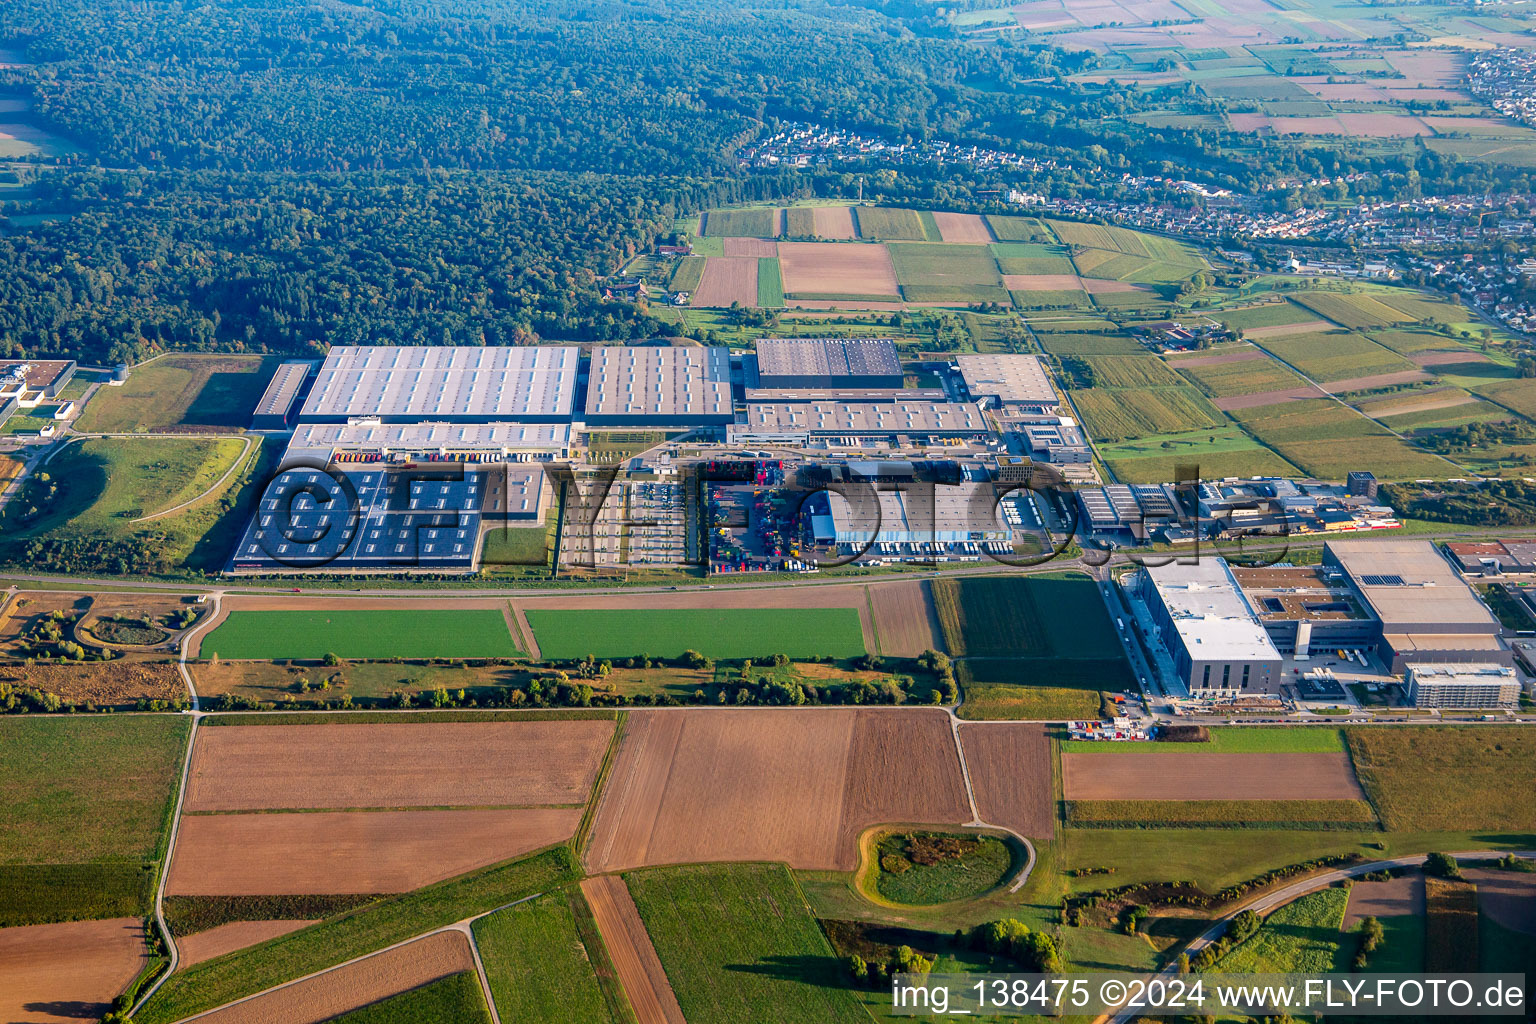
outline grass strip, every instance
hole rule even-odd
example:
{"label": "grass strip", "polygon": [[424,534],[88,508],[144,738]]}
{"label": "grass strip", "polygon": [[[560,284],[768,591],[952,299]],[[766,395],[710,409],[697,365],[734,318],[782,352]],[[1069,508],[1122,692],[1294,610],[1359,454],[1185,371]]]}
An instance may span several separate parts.
{"label": "grass strip", "polygon": [[172,977],[135,1018],[137,1024],[166,1024],[343,962],[577,878],[579,869],[569,848],[562,845],[537,854],[368,905],[312,927],[202,963]]}

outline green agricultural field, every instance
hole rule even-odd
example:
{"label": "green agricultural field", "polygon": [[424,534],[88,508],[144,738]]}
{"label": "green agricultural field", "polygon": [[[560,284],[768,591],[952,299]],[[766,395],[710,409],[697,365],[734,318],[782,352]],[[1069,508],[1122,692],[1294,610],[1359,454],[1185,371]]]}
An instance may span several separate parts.
{"label": "green agricultural field", "polygon": [[1349,470],[1365,464],[1380,478],[1395,480],[1442,476],[1456,471],[1454,466],[1424,451],[1412,448],[1351,408],[1330,400],[1317,399],[1287,402],[1236,411],[1232,413],[1253,435],[1309,474],[1324,479],[1343,479]]}
{"label": "green agricultural field", "polygon": [[1528,833],[1536,829],[1536,807],[1522,787],[1509,784],[1511,779],[1536,778],[1536,733],[1515,725],[1466,728],[1451,726],[1348,728],[1346,736],[1358,776],[1387,828],[1395,831],[1482,830]]}
{"label": "green agricultural field", "polygon": [[403,894],[387,897],[314,926],[178,971],[135,1016],[135,1024],[170,1024],[248,995],[481,913],[574,880],[580,871],[569,848],[558,846],[543,852]]}
{"label": "green agricultural field", "polygon": [[0,927],[65,920],[143,915],[154,888],[154,870],[171,810],[190,723],[174,716],[112,716],[0,718]]}
{"label": "green agricultural field", "polygon": [[520,655],[503,612],[496,609],[447,610],[443,609],[383,610],[236,610],[202,639],[200,657],[227,660],[322,659],[332,652],[342,659],[373,660],[392,658],[468,658],[513,657]]}
{"label": "green agricultural field", "polygon": [[526,615],[543,657],[563,660],[582,658],[589,654],[599,658],[651,657],[676,658],[689,649],[714,659],[759,659],[782,653],[796,659],[823,656],[846,659],[866,653],[857,610],[850,608],[817,609],[749,608],[712,609],[527,611]]}
{"label": "green agricultural field", "polygon": [[1102,657],[1105,651],[1114,651],[1119,642],[1097,586],[1089,578],[1037,576],[996,576],[982,578],[933,580],[932,590],[946,644],[951,655],[978,657]]}
{"label": "green agricultural field", "polygon": [[1101,441],[1121,441],[1126,439],[1220,427],[1227,423],[1225,416],[1191,386],[1139,389],[1132,395],[1116,390],[1096,388],[1072,391],[1072,399],[1090,436]]}
{"label": "green agricultural field", "polygon": [[1477,357],[1453,340],[1442,335],[1423,330],[1401,329],[1378,329],[1370,332],[1368,336],[1378,344],[1400,354],[1409,355],[1426,351],[1439,350],[1465,352],[1470,360]]}
{"label": "green agricultural field", "polygon": [[1463,322],[1470,319],[1467,309],[1457,299],[1449,301],[1425,294],[1404,289],[1381,289],[1372,292],[1372,298],[1404,314],[1412,321],[1433,321],[1446,324]]}
{"label": "green agricultural field", "polygon": [[814,209],[807,207],[792,207],[785,210],[785,224],[784,237],[790,239],[809,239],[817,236],[815,224]]}
{"label": "green agricultural field", "polygon": [[[1113,869],[1110,878],[1089,876],[1066,883],[1075,890],[1095,890],[1110,885],[1189,880],[1210,892],[1250,879],[1266,871],[1327,855],[1357,854],[1367,859],[1380,859],[1384,834],[1378,829],[1347,830],[1166,828],[1144,829],[1062,828],[1057,863],[1063,872],[1083,868]],[[1422,848],[1416,846],[1406,852],[1415,852]]]}
{"label": "green agricultural field", "polygon": [[[1105,800],[1101,801],[1067,801],[1065,821],[1070,825],[1087,828],[1196,828],[1204,826],[1219,828],[1285,828],[1314,829],[1341,826],[1354,830],[1375,826],[1376,817],[1369,803],[1359,800],[1214,800],[1192,801],[1162,800]],[[1144,745],[1140,744],[1100,744],[1105,745]]]}
{"label": "green agricultural field", "polygon": [[667,285],[668,290],[674,292],[693,292],[698,286],[708,259],[701,256],[687,256],[679,260]]}
{"label": "green agricultural field", "polygon": [[1416,365],[1361,335],[1348,332],[1338,331],[1329,333],[1305,334],[1264,340],[1263,347],[1313,379],[1322,382],[1336,381],[1387,373],[1419,370]]}
{"label": "green agricultural field", "polygon": [[[1054,356],[1129,355],[1145,354],[1145,349],[1127,335],[1120,334],[1111,324],[1105,332],[1085,331],[1047,332],[1039,326],[1032,324],[1042,348]],[[1086,293],[1072,293],[1083,295],[1086,303]],[[1025,293],[1031,295],[1044,293]]]}
{"label": "green agricultural field", "polygon": [[1088,356],[1083,360],[1093,369],[1094,387],[1139,389],[1178,386],[1184,384],[1183,380],[1155,355],[1147,354],[1138,356]]}
{"label": "green agricultural field", "polygon": [[912,210],[859,206],[853,209],[859,237],[869,240],[939,241],[936,236],[931,238],[918,213]]}
{"label": "green agricultural field", "polygon": [[[1086,311],[1092,308],[1093,301],[1086,291],[1078,290],[1023,290],[1016,289],[1008,291],[1009,297],[1017,309],[1028,311],[1068,311],[1081,310]],[[1124,351],[1115,347],[1112,351]]]}
{"label": "green agricultural field", "polygon": [[1365,294],[1328,292],[1303,292],[1292,295],[1292,299],[1323,317],[1348,328],[1357,329],[1392,326],[1400,323],[1413,322],[1414,318]]}
{"label": "green agricultural field", "polygon": [[168,427],[186,425],[228,428],[247,428],[253,411],[279,360],[275,356],[179,354],[164,356],[132,369],[128,380],[120,386],[100,388],[87,405],[75,425],[78,430],[89,433],[151,432]]}
{"label": "green agricultural field", "polygon": [[473,930],[498,1011],[503,1020],[543,1024],[600,1024],[614,1021],[594,970],[594,961],[605,955],[601,949],[595,953],[585,946],[572,910],[572,901],[581,899],[575,891],[556,891],[499,911],[475,923]]}
{"label": "green agricultural field", "polygon": [[1354,952],[1353,944],[1346,947],[1341,930],[1350,890],[1345,886],[1309,894],[1281,907],[1268,916],[1257,932],[1217,963],[1215,969],[1225,973],[1300,973],[1317,974],[1347,971]]}
{"label": "green agricultural field", "polygon": [[1536,380],[1523,378],[1490,383],[1476,389],[1479,394],[1496,403],[1529,418],[1536,418]]}
{"label": "green agricultural field", "polygon": [[688,1024],[738,1024],[746,1020],[791,1024],[866,1024],[869,1018],[848,986],[845,974],[789,871],[781,865],[742,864],[668,868],[635,872],[624,876]]}
{"label": "green agricultural field", "polygon": [[[440,1022],[456,1024],[488,1024],[491,1020],[477,974],[473,971],[464,971],[331,1019],[327,1024],[423,1024],[427,1022]],[[540,1018],[526,1017],[516,1019],[537,1022]],[[563,1018],[544,1018],[552,1021]],[[596,1021],[602,1018],[589,1018]]]}
{"label": "green agricultural field", "polygon": [[1194,361],[1178,366],[1179,371],[1189,378],[1209,396],[1219,398],[1304,387],[1307,383],[1282,364],[1267,357],[1233,362]]}
{"label": "green agricultural field", "polygon": [[1092,659],[1025,658],[1021,659],[975,658],[957,662],[957,677],[965,697],[957,713],[961,719],[981,721],[1000,720],[1062,721],[1097,718],[1100,707],[1100,693],[1134,690],[1137,684],[1127,661],[1118,658]]}
{"label": "green agricultural field", "polygon": [[1163,483],[1175,480],[1180,467],[1194,464],[1203,480],[1217,480],[1229,477],[1288,476],[1300,474],[1297,468],[1270,450],[1249,442],[1246,447],[1208,451],[1197,448],[1181,454],[1129,458],[1105,455],[1104,459],[1121,483]]}
{"label": "green agricultural field", "polygon": [[776,308],[785,306],[785,299],[781,274],[780,261],[776,258],[760,258],[757,265],[758,273],[758,305],[763,308]]}
{"label": "green agricultural field", "polygon": [[1236,726],[1211,728],[1209,743],[1112,743],[1070,740],[1061,741],[1061,752],[1105,754],[1140,754],[1186,750],[1219,753],[1338,753],[1346,750],[1342,733],[1338,728],[1323,726],[1303,728],[1287,727]]}
{"label": "green agricultural field", "polygon": [[1018,216],[996,215],[988,215],[986,219],[994,234],[1001,241],[1011,241],[1049,243],[1055,241],[1051,232],[1037,218]]}
{"label": "green agricultural field", "polygon": [[1316,313],[1286,301],[1247,308],[1211,313],[1212,317],[1233,330],[1241,330],[1304,323],[1319,319]]}
{"label": "green agricultural field", "polygon": [[996,263],[988,246],[951,244],[897,244],[888,245],[898,282],[902,286],[904,297],[912,301],[1007,302]]}
{"label": "green agricultural field", "polygon": [[780,232],[781,221],[780,210],[776,208],[750,208],[746,209],[712,210],[705,215],[702,234],[707,237],[743,237],[776,238]]}

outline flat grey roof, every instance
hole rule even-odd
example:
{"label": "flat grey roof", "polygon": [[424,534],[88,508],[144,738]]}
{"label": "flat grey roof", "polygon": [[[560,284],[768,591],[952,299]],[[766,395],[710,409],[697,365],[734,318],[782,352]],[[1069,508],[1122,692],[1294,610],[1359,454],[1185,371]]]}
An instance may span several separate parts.
{"label": "flat grey roof", "polygon": [[1429,624],[1482,627],[1488,632],[1498,632],[1499,624],[1458,573],[1428,540],[1377,539],[1327,541],[1325,546],[1376,615],[1382,620],[1385,633],[1412,632],[1414,627]]}
{"label": "flat grey roof", "polygon": [[737,425],[739,432],[814,433],[961,433],[990,431],[990,426],[981,410],[970,403],[898,402],[870,403],[831,402],[807,402],[803,403],[754,403],[748,406],[745,422]]}
{"label": "flat grey roof", "polygon": [[572,414],[580,351],[574,346],[510,347],[414,347],[336,346],[329,352],[299,418],[415,417],[425,421],[449,418],[478,418],[513,421],[530,418],[563,418]]}
{"label": "flat grey roof", "polygon": [[758,371],[760,376],[809,376],[834,378],[848,376],[899,376],[902,372],[895,345],[888,339],[819,338],[794,338],[790,339],[762,339],[757,344]]}
{"label": "flat grey roof", "polygon": [[1225,559],[1207,557],[1194,564],[1173,563],[1144,569],[1167,610],[1191,657],[1198,661],[1280,660],[1280,655],[1243,594]]}
{"label": "flat grey roof", "polygon": [[288,361],[278,366],[254,411],[254,416],[286,416],[312,366],[308,361]]}
{"label": "flat grey roof", "polygon": [[437,450],[557,450],[568,446],[571,430],[569,424],[528,424],[506,423],[472,424],[422,423],[416,424],[301,424],[296,427],[285,457],[290,459],[301,454],[323,454],[335,449],[428,451]]}
{"label": "flat grey roof", "polygon": [[1057,405],[1060,400],[1052,386],[1041,358],[1037,355],[1015,354],[967,354],[958,356],[956,361],[971,397],[993,397],[1003,403]]}
{"label": "flat grey roof", "polygon": [[585,409],[587,417],[632,418],[639,423],[647,418],[699,416],[710,418],[728,417],[733,413],[729,351],[722,347],[653,347],[607,346],[592,349]]}

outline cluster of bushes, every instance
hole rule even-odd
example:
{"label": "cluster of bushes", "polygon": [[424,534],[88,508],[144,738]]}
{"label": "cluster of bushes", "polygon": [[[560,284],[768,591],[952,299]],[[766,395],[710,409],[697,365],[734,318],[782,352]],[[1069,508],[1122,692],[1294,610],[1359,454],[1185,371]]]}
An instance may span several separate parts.
{"label": "cluster of bushes", "polygon": [[1425,874],[1434,877],[1460,881],[1465,879],[1460,866],[1456,859],[1447,853],[1436,851],[1428,855],[1423,867]]}
{"label": "cluster of bushes", "polygon": [[[98,706],[91,700],[72,702],[53,692],[34,687],[0,682],[0,714],[21,714],[34,712],[49,713],[86,713],[111,712],[115,708]],[[167,700],[142,696],[135,701],[134,710],[142,712],[150,711],[185,710],[190,704],[182,699]]]}
{"label": "cluster of bushes", "polygon": [[[50,662],[55,660],[80,662],[92,657],[81,645],[68,638],[77,616],[62,610],[54,610],[38,621],[19,639],[18,647],[29,666],[37,661]],[[109,651],[93,655],[95,659],[110,660],[112,656]],[[18,609],[25,603],[25,599],[18,599]]]}
{"label": "cluster of bushes", "polygon": [[1067,895],[1061,901],[1063,922],[1076,927],[1083,911],[1107,902],[1145,903],[1152,907],[1185,907],[1195,909],[1211,909],[1232,903],[1280,881],[1317,870],[1334,868],[1357,862],[1361,856],[1352,853],[1327,856],[1271,870],[1248,880],[1231,885],[1213,893],[1205,891],[1189,881],[1157,883],[1135,883],[1115,888]]}
{"label": "cluster of bushes", "polygon": [[1494,866],[1504,870],[1526,873],[1536,872],[1536,861],[1519,857],[1511,853],[1494,861]]}
{"label": "cluster of bushes", "polygon": [[1373,953],[1384,942],[1385,934],[1383,926],[1375,916],[1367,916],[1361,920],[1360,944],[1352,963],[1352,968],[1357,972],[1367,970],[1369,954]]}
{"label": "cluster of bushes", "polygon": [[1179,963],[1182,971],[1206,971],[1222,959],[1226,954],[1257,932],[1262,922],[1258,915],[1252,910],[1242,910],[1229,922],[1223,934],[1192,957],[1181,955]]}
{"label": "cluster of bushes", "polygon": [[1048,934],[1031,928],[1016,919],[1003,919],[978,926],[970,932],[971,947],[997,955],[1009,957],[1030,973],[1053,973],[1061,970],[1063,966],[1055,940]]}
{"label": "cluster of bushes", "polygon": [[847,969],[855,984],[877,990],[888,989],[891,976],[897,974],[926,974],[932,971],[936,958],[925,957],[905,944],[895,949],[887,961],[868,962],[858,954],[850,955],[846,961]]}

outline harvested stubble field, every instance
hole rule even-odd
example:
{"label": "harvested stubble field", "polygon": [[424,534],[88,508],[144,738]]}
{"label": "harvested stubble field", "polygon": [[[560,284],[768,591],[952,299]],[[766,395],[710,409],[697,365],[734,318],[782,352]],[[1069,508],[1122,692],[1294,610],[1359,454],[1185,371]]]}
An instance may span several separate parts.
{"label": "harvested stubble field", "polygon": [[332,653],[344,659],[514,657],[520,654],[510,630],[507,606],[438,608],[407,607],[396,601],[390,606],[370,607],[363,603],[337,601],[316,609],[273,609],[250,603],[234,605],[211,630],[200,635],[195,654],[201,658],[272,660],[277,659],[319,660]]}
{"label": "harvested stubble field", "polygon": [[1053,837],[1055,816],[1053,770],[1050,741],[1043,726],[1026,723],[970,724],[960,726],[959,733],[980,819],[1033,839],[1049,840]]}
{"label": "harvested stubble field", "polygon": [[935,710],[782,710],[632,712],[601,801],[586,858],[594,873],[659,864],[771,860],[810,870],[852,870],[857,864],[857,836],[870,825],[885,823],[955,824],[970,819],[957,753],[944,712]]}
{"label": "harvested stubble field", "polygon": [[[574,834],[582,816],[581,808],[519,808],[503,809],[215,814],[192,814],[183,816],[166,889],[171,895],[250,895],[400,893],[564,841]],[[230,857],[230,850],[241,850],[241,857]]]}
{"label": "harvested stubble field", "polygon": [[320,1024],[344,1013],[475,967],[468,938],[460,931],[444,931],[213,1012],[197,1019],[208,1024]]}
{"label": "harvested stubble field", "polygon": [[1402,357],[1356,333],[1333,330],[1324,333],[1300,334],[1267,342],[1264,347],[1273,354],[1298,369],[1313,380],[1331,381],[1416,370],[1413,365]]}
{"label": "harvested stubble field", "polygon": [[709,237],[747,237],[774,238],[778,236],[782,219],[779,209],[773,208],[751,208],[728,210],[712,210],[703,215],[702,235]]}
{"label": "harvested stubble field", "polygon": [[184,807],[188,812],[294,809],[581,805],[586,801],[614,728],[612,721],[556,721],[240,726],[209,727],[198,733]]}
{"label": "harvested stubble field", "polygon": [[793,213],[810,213],[811,233],[821,238],[833,240],[851,240],[857,237],[852,208],[844,206],[818,207],[803,211],[789,211]]}
{"label": "harvested stubble field", "polygon": [[1335,325],[1326,320],[1312,320],[1295,323],[1260,327],[1252,327],[1244,329],[1244,337],[1248,339],[1259,339],[1284,338],[1300,334],[1315,334],[1335,331]]}
{"label": "harvested stubble field", "polygon": [[1243,330],[1312,322],[1316,322],[1316,315],[1313,311],[1298,306],[1288,301],[1283,301],[1212,313],[1212,317],[1234,330]]}
{"label": "harvested stubble field", "polygon": [[935,211],[932,216],[940,231],[942,239],[945,243],[986,244],[995,240],[986,219],[979,215]]}
{"label": "harvested stubble field", "polygon": [[1049,243],[1055,241],[1049,230],[1037,219],[1030,217],[999,215],[987,215],[987,222],[998,240]]}
{"label": "harvested stubble field", "polygon": [[861,206],[854,209],[860,237],[867,239],[929,241],[939,241],[930,238],[918,213],[912,210]]}
{"label": "harvested stubble field", "polygon": [[1183,374],[1191,379],[1214,399],[1263,393],[1307,386],[1304,380],[1280,363],[1266,356],[1263,360],[1225,361],[1218,363],[1208,359],[1187,363],[1178,367]]}
{"label": "harvested stubble field", "polygon": [[616,874],[584,879],[579,887],[589,904],[625,994],[639,1024],[686,1024],[678,1001],[623,878]]}
{"label": "harvested stubble field", "polygon": [[0,929],[0,1020],[30,1024],[76,1024],[83,1019],[96,1019],[110,1010],[113,1000],[126,989],[147,963],[142,923],[134,917]]}
{"label": "harvested stubble field", "polygon": [[763,257],[771,258],[777,256],[777,243],[771,239],[728,237],[722,240],[725,257],[750,257],[754,258]]}
{"label": "harvested stubble field", "polygon": [[1140,356],[1091,355],[1083,357],[1083,361],[1092,369],[1096,387],[1113,388],[1153,388],[1185,385],[1183,379],[1172,371],[1156,356],[1148,354]]}
{"label": "harvested stubble field", "polygon": [[233,921],[186,936],[178,936],[176,940],[180,965],[183,969],[234,951],[246,948],[309,926],[318,922],[314,920],[256,920],[252,921]]}
{"label": "harvested stubble field", "polygon": [[758,261],[756,257],[736,256],[708,257],[699,283],[690,296],[689,304],[694,307],[730,307],[734,302],[746,307],[756,306],[758,295]]}
{"label": "harvested stubble field", "polygon": [[1536,809],[1524,788],[1510,785],[1510,780],[1536,778],[1536,732],[1516,726],[1458,727],[1453,726],[1351,727],[1345,734],[1359,777],[1387,828],[1394,831],[1466,830],[1529,831],[1536,828]]}
{"label": "harvested stubble field", "polygon": [[1065,817],[1069,824],[1082,827],[1139,827],[1190,828],[1208,825],[1219,827],[1286,828],[1322,828],[1345,826],[1353,830],[1372,827],[1376,822],[1374,811],[1365,800],[1264,799],[1219,800],[1112,799],[1108,800],[1069,800]]}
{"label": "harvested stubble field", "polygon": [[881,654],[888,657],[915,658],[928,649],[943,651],[942,632],[932,602],[928,584],[924,581],[900,581],[874,585],[867,588]]}
{"label": "harvested stubble field", "polygon": [[899,303],[901,295],[890,253],[884,245],[847,243],[812,243],[786,242],[779,245],[779,255],[784,291],[788,296],[873,296]]}
{"label": "harvested stubble field", "polygon": [[1366,294],[1322,292],[1305,292],[1293,296],[1293,300],[1311,310],[1320,316],[1348,328],[1354,329],[1384,327],[1412,321],[1414,318]]}
{"label": "harvested stubble field", "polygon": [[1063,796],[1069,800],[1281,800],[1314,799],[1360,800],[1365,795],[1356,779],[1347,753],[1214,753],[1184,750],[1151,752],[1137,756],[1105,756],[1088,753],[1062,753]]}

